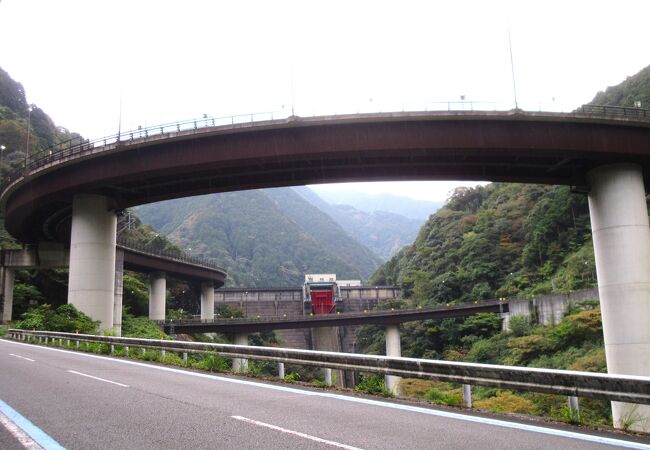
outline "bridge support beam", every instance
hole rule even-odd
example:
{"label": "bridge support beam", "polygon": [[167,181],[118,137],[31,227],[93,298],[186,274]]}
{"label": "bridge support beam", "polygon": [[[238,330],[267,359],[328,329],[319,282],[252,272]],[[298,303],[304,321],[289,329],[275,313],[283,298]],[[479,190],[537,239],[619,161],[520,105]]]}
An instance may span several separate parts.
{"label": "bridge support beam", "polygon": [[2,317],[4,323],[8,323],[12,320],[13,306],[14,280],[14,269],[5,267],[2,271],[2,276],[3,278],[2,282],[3,294],[3,313]]}
{"label": "bridge support beam", "polygon": [[[399,325],[386,325],[386,334],[385,338],[386,342],[386,356],[397,357],[401,357],[401,345],[399,329]],[[399,382],[401,381],[401,377],[386,375],[385,378],[385,384],[387,389],[396,395],[399,394]]]}
{"label": "bridge support beam", "polygon": [[110,209],[110,200],[106,197],[98,195],[78,194],[73,198],[70,254],[68,303],[73,305],[93,319],[100,321],[100,329],[105,330],[113,328],[113,319],[115,276],[116,233],[117,218],[115,212]]}
{"label": "bridge support beam", "polygon": [[214,285],[212,281],[206,281],[201,284],[201,320],[214,320]]}
{"label": "bridge support beam", "polygon": [[165,320],[166,298],[166,281],[165,274],[160,272],[150,274],[149,285],[149,320]]}
{"label": "bridge support beam", "polygon": [[[589,204],[603,327],[608,374],[616,374],[650,376],[650,231],[643,176],[640,166],[632,164],[616,164],[593,169],[588,175],[590,185]],[[632,422],[631,428],[642,431],[650,431],[650,406],[612,402],[613,426],[620,428]]]}
{"label": "bridge support beam", "polygon": [[124,255],[124,251],[120,249],[116,249],[115,268],[114,296],[113,313],[113,329],[116,336],[121,336],[122,316],[123,294],[123,275]]}
{"label": "bridge support beam", "polygon": [[[233,358],[233,371],[236,373],[246,372],[248,368],[248,359],[240,358]],[[241,345],[248,346],[248,334],[244,333],[239,333],[234,335],[233,341],[234,345]]]}

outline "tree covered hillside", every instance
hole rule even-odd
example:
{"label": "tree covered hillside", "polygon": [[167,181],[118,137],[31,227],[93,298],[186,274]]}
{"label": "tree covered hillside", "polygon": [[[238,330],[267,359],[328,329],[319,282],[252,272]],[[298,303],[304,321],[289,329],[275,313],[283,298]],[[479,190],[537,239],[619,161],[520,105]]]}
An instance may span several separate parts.
{"label": "tree covered hillside", "polygon": [[609,87],[603,92],[599,92],[592,101],[591,104],[600,105],[631,107],[635,106],[635,102],[640,102],[642,108],[650,109],[650,65],[636,74],[627,78],[625,81],[615,86]]}
{"label": "tree covered hillside", "polygon": [[306,201],[290,188],[282,188],[225,193],[162,202],[138,207],[136,211],[143,221],[164,232],[176,243],[193,254],[213,258],[228,272],[227,285],[243,287],[294,286],[302,284],[305,273],[335,273],[342,279],[367,279],[382,261],[368,249],[354,240],[327,215]]}
{"label": "tree covered hillside", "polygon": [[406,247],[377,271],[371,281],[380,284],[399,284],[406,298],[411,298],[421,304],[432,304],[471,301],[489,298],[553,292],[565,292],[590,286],[595,283],[595,273],[586,196],[571,194],[568,187],[494,183],[483,187],[457,189],[442,209],[438,210],[423,227],[414,243]]}

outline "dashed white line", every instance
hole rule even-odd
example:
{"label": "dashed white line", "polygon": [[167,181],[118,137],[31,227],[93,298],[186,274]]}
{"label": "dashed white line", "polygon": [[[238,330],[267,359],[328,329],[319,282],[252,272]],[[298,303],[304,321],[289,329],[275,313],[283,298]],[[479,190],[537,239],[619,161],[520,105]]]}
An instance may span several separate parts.
{"label": "dashed white line", "polygon": [[78,352],[56,348],[35,346],[31,344],[2,339],[2,343],[13,345],[30,347],[45,351],[59,352],[83,358],[99,359],[119,364],[130,365],[155,370],[181,374],[186,376],[217,380],[222,382],[252,386],[264,389],[286,392],[308,396],[332,398],[344,401],[372,405],[379,407],[394,409],[476,423],[481,423],[494,426],[556,436],[601,444],[617,446],[628,448],[650,450],[650,444],[603,436],[587,434],[576,431],[571,431],[502,420],[426,408],[357,397],[351,397],[327,392],[305,391],[292,387],[269,384],[235,378],[224,377],[212,374],[193,372],[175,368],[148,364],[135,361],[111,358],[99,355]]}
{"label": "dashed white line", "polygon": [[287,429],[274,425],[258,421],[244,417],[240,416],[231,416],[232,418],[252,424],[264,427],[303,438],[317,442],[340,448],[351,450],[361,450],[360,448],[347,445],[332,441],[327,440],[303,433]]}
{"label": "dashed white line", "polygon": [[129,387],[128,385],[113,381],[98,377],[83,373],[72,370],[67,370],[67,372],[86,377],[96,380],[116,385],[127,388]]}
{"label": "dashed white line", "polygon": [[22,356],[15,354],[11,353],[8,355],[18,358],[32,362],[36,362],[34,361],[36,360]]}

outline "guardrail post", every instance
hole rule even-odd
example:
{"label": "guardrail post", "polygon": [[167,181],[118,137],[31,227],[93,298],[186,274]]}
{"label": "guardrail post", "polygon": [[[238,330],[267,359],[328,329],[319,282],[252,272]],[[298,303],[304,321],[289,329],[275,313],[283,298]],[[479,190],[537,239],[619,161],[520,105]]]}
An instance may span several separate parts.
{"label": "guardrail post", "polygon": [[183,352],[182,356],[183,360],[183,366],[187,366],[188,362],[188,356],[187,352]]}
{"label": "guardrail post", "polygon": [[330,368],[326,368],[325,371],[325,382],[327,386],[332,386],[332,369]]}
{"label": "guardrail post", "polygon": [[112,356],[115,352],[114,344],[111,344],[110,349],[110,353]]}
{"label": "guardrail post", "polygon": [[284,379],[285,375],[285,367],[283,362],[279,362],[281,363],[278,363],[278,376],[280,379]]}
{"label": "guardrail post", "polygon": [[[401,346],[399,330],[399,325],[386,325],[386,355],[392,357],[401,357]],[[385,384],[387,389],[394,394],[399,394],[399,382],[401,381],[401,377],[386,375],[385,378]]]}
{"label": "guardrail post", "polygon": [[580,416],[579,411],[579,400],[577,396],[568,396],[568,405],[571,417],[572,420],[579,421]]}
{"label": "guardrail post", "polygon": [[146,353],[146,348],[143,347],[141,350],[142,356],[144,357]]}
{"label": "guardrail post", "polygon": [[[242,358],[233,358],[233,371],[237,373],[246,372],[248,368],[248,359]],[[234,345],[248,345],[248,334],[244,333],[239,333],[234,335]]]}
{"label": "guardrail post", "polygon": [[127,346],[125,346],[125,356],[128,357],[129,353],[129,347]]}
{"label": "guardrail post", "polygon": [[69,348],[70,346],[70,339],[67,339],[66,342],[66,347]]}
{"label": "guardrail post", "polygon": [[81,342],[77,340],[76,342],[75,340],[75,345],[76,349],[79,349],[80,343]]}
{"label": "guardrail post", "polygon": [[161,358],[163,361],[166,355],[166,350],[162,349],[164,350],[161,350]]}
{"label": "guardrail post", "polygon": [[463,405],[467,408],[472,408],[471,387],[472,386],[468,384],[464,384],[462,385],[463,397]]}

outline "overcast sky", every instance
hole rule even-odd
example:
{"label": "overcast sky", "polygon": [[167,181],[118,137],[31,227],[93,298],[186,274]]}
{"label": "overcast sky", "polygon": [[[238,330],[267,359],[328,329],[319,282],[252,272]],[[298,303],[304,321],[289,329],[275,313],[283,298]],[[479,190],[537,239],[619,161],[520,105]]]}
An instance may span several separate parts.
{"label": "overcast sky", "polygon": [[[484,103],[485,108],[509,109],[514,103],[508,36],[510,29],[518,102],[523,109],[569,110],[592,99],[596,92],[618,83],[650,63],[650,38],[646,31],[650,8],[649,0],[587,1],[352,1],[144,1],[0,0],[0,65],[25,86],[29,102],[37,104],[59,124],[90,138],[116,133],[120,120],[124,129],[198,117],[205,114],[218,116],[265,111],[294,111],[298,115],[446,107],[444,102],[464,100]],[[441,201],[455,185],[411,183],[376,189]]]}

